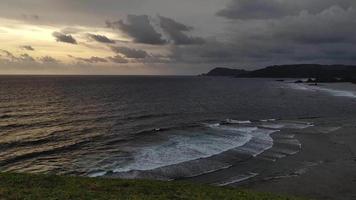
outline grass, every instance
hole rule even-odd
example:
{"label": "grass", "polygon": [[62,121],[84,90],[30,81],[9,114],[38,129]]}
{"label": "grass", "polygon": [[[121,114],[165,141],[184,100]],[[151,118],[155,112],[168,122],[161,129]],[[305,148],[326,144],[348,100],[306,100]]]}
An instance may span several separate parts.
{"label": "grass", "polygon": [[45,199],[50,200],[99,199],[107,200],[114,199],[142,200],[183,199],[212,200],[238,199],[236,200],[297,200],[297,198],[291,198],[262,193],[258,193],[250,191],[239,190],[231,188],[226,188],[203,185],[198,185],[182,182],[166,182],[143,180],[130,180],[108,179],[77,177],[71,177],[48,175],[14,174],[13,173],[0,173],[0,200],[13,200],[17,199],[36,200]]}

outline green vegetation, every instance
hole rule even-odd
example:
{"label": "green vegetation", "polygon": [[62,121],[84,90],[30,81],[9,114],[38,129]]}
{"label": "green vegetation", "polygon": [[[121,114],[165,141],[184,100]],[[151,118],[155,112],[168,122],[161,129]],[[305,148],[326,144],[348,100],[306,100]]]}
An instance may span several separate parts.
{"label": "green vegetation", "polygon": [[98,178],[70,177],[47,175],[40,175],[20,174],[4,173],[0,175],[0,200],[15,199],[29,199],[27,200],[54,199],[64,200],[71,199],[132,199],[143,200],[150,199],[154,200],[167,199],[195,199],[206,200],[210,199],[215,200],[233,199],[244,200],[297,200],[297,198],[290,198],[261,193],[257,193],[248,191],[243,191],[230,188],[222,188],[203,185],[198,185],[182,182],[166,182],[142,180],[96,179]]}

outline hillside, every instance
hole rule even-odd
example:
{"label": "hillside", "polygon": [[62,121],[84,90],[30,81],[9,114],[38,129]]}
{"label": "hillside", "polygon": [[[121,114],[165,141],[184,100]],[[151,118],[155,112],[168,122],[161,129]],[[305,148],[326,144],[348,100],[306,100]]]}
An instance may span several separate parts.
{"label": "hillside", "polygon": [[217,68],[212,70],[205,75],[208,76],[222,76],[245,77],[249,77],[272,78],[317,78],[321,80],[326,79],[330,80],[337,79],[343,81],[350,81],[356,79],[356,66],[348,65],[329,65],[307,64],[301,64],[299,65],[283,65],[271,66],[261,69],[252,71],[248,71],[237,69]]}
{"label": "hillside", "polygon": [[182,182],[166,182],[142,180],[130,180],[108,179],[57,176],[47,175],[12,174],[4,173],[0,175],[0,199],[12,200],[23,199],[31,200],[48,199],[101,199],[105,200],[112,199],[143,199],[147,200],[174,199],[190,199],[209,200],[224,199],[253,200],[297,200],[297,198],[291,198],[261,193],[257,193],[249,191],[243,191],[230,188],[225,188],[191,184]]}
{"label": "hillside", "polygon": [[245,70],[236,69],[224,68],[216,68],[205,74],[203,75],[206,76],[238,76],[247,75],[249,72]]}

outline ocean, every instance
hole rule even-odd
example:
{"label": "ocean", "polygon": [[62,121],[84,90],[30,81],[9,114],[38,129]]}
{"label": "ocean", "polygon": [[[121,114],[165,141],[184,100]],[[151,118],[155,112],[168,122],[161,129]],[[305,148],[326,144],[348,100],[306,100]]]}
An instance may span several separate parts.
{"label": "ocean", "polygon": [[[129,178],[149,178],[167,180],[196,176],[227,168],[235,164],[236,159],[247,157],[255,157],[272,147],[275,143],[272,135],[283,129],[303,129],[314,125],[307,119],[334,117],[355,117],[356,95],[356,86],[349,84],[325,84],[318,86],[311,86],[304,84],[294,84],[292,79],[280,83],[272,79],[247,79],[208,77],[152,76],[0,76],[0,171],[64,174],[95,177],[102,176]],[[285,142],[290,146],[283,149],[283,154],[290,155],[297,153],[302,146],[294,137],[285,136]],[[247,174],[243,179],[254,174]]]}

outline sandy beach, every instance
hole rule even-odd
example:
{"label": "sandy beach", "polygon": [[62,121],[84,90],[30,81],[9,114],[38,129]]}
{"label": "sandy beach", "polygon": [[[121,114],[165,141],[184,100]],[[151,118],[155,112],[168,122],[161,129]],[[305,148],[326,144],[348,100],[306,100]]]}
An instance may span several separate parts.
{"label": "sandy beach", "polygon": [[[301,121],[312,122],[314,126],[299,130],[284,130],[274,135],[275,143],[273,148],[256,157],[239,163],[230,168],[190,179],[190,181],[200,182],[218,185],[225,185],[233,187],[243,188],[266,192],[271,192],[279,194],[285,194],[316,199],[332,199],[345,200],[356,199],[356,145],[356,119],[336,119],[316,118],[314,119],[301,119]],[[283,142],[288,135],[293,135],[301,142],[301,148],[299,152],[293,155],[286,156],[286,148],[281,147],[287,143]],[[247,179],[238,179],[241,172],[252,175]],[[280,152],[284,149],[284,153]],[[292,154],[292,150],[288,152]],[[220,182],[223,178],[224,182]]]}

